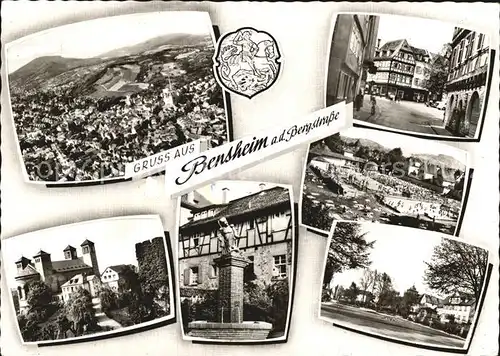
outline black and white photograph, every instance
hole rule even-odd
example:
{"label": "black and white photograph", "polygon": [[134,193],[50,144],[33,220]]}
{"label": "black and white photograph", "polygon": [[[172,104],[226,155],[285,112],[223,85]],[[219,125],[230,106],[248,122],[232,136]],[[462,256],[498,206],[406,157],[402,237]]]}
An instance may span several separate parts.
{"label": "black and white photograph", "polygon": [[408,16],[346,13],[337,15],[334,19],[327,73],[326,106],[331,105],[343,100],[354,105],[354,122],[364,127],[372,127],[419,136],[442,138],[448,140],[479,141],[491,81],[490,74],[494,52],[490,50],[489,37],[483,33],[435,20]]}
{"label": "black and white photograph", "polygon": [[88,221],[41,230],[2,240],[2,251],[7,281],[22,343],[28,344],[52,344],[116,336],[121,333],[164,325],[175,320],[174,291],[171,277],[170,243],[166,245],[165,234],[161,220],[158,215],[138,215]]}
{"label": "black and white photograph", "polygon": [[199,139],[207,140],[209,148],[218,146],[229,141],[228,120],[223,91],[216,81],[212,69],[215,39],[210,16],[204,12],[167,11],[114,16],[79,22],[50,29],[21,38],[6,45],[6,58],[11,109],[24,173],[28,182],[47,184],[71,184],[100,181],[119,181],[124,179],[126,165],[162,152],[171,152],[154,158],[151,166],[162,164],[189,153],[175,148]]}
{"label": "black and white photograph", "polygon": [[378,337],[415,346],[434,347],[444,350],[460,350],[465,353],[472,338],[488,280],[489,253],[485,249],[432,232],[406,227],[345,221],[338,221],[333,228],[328,244],[322,278],[320,312],[320,319],[351,330]]}
{"label": "black and white photograph", "polygon": [[185,340],[204,341],[215,343],[254,343],[287,341],[294,284],[295,252],[295,232],[294,213],[291,187],[269,183],[242,181],[217,181],[209,185],[193,191],[179,198],[178,258],[179,292],[183,334]]}
{"label": "black and white photograph", "polygon": [[329,231],[334,220],[367,221],[412,227],[455,235],[465,204],[465,193],[469,182],[468,157],[467,152],[445,144],[397,134],[360,128],[352,128],[310,144],[303,174],[301,201],[301,223],[307,227],[325,234]]}

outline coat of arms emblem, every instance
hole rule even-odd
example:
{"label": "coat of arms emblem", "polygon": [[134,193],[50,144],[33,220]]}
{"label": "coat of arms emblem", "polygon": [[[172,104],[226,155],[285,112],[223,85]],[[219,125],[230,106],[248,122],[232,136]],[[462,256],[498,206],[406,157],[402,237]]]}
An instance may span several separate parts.
{"label": "coat of arms emblem", "polygon": [[244,27],[232,32],[226,34],[220,38],[214,60],[214,72],[218,80],[222,87],[229,91],[251,98],[272,86],[277,79],[281,66],[279,49],[276,40],[267,32],[248,27]]}

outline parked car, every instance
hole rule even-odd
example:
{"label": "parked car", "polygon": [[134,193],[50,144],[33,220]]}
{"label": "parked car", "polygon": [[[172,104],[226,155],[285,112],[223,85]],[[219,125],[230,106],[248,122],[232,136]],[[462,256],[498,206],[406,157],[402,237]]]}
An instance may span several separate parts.
{"label": "parked car", "polygon": [[447,104],[445,100],[442,100],[438,102],[435,107],[440,110],[445,110],[446,108],[446,104]]}

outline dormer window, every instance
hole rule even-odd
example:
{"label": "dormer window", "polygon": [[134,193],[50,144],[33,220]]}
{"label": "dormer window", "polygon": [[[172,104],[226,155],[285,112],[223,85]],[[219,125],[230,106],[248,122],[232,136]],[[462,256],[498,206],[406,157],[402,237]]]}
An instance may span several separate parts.
{"label": "dormer window", "polygon": [[85,253],[89,253],[90,251],[89,250],[89,246],[84,246],[82,250],[84,254]]}
{"label": "dormer window", "polygon": [[35,260],[36,263],[40,263],[41,262],[41,258],[39,257],[38,256]]}
{"label": "dormer window", "polygon": [[17,263],[16,265],[18,269],[21,269],[22,267],[22,263]]}
{"label": "dormer window", "polygon": [[71,252],[70,251],[66,251],[65,254],[65,258],[67,259],[71,258]]}

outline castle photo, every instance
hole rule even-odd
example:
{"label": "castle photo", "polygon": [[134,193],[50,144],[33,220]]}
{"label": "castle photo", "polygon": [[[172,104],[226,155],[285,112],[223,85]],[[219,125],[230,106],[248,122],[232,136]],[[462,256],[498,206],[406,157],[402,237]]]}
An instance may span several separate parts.
{"label": "castle photo", "polygon": [[[56,342],[71,338],[81,338],[98,333],[115,333],[123,329],[172,319],[172,288],[169,276],[170,269],[162,224],[158,217],[147,215],[97,220],[42,230],[6,239],[3,250],[6,267],[9,286],[22,340],[26,343]],[[40,246],[31,253],[30,246]]]}

